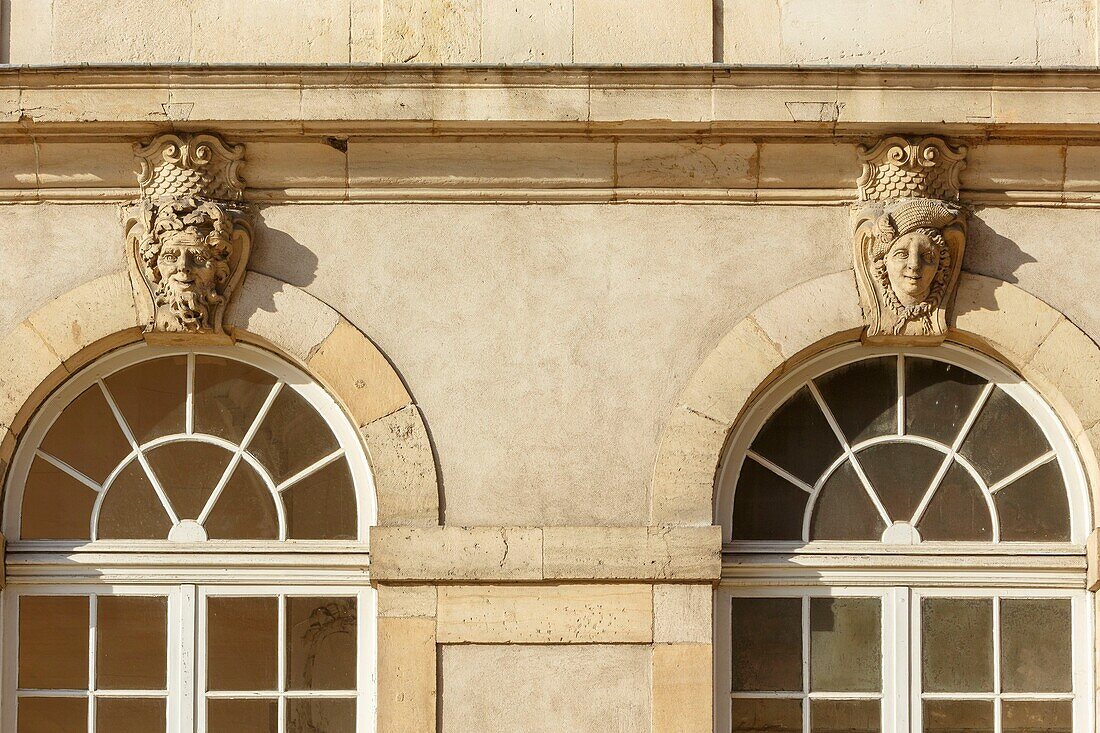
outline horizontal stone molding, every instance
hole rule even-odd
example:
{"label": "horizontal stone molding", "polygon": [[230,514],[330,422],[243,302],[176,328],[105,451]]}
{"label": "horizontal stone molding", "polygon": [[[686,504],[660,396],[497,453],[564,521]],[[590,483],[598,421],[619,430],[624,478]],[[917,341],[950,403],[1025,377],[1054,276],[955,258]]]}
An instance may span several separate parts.
{"label": "horizontal stone molding", "polygon": [[[727,438],[757,394],[805,356],[859,337],[863,322],[852,271],[846,270],[799,284],[762,305],[733,328],[703,360],[681,394],[665,427],[655,464],[651,496],[650,524],[709,525],[716,522],[716,489]],[[1100,440],[1100,347],[1057,310],[1013,284],[963,271],[946,340],[981,350],[1024,376],[1052,406],[1076,442],[1091,487],[1100,486],[1100,471],[1095,450]],[[1097,493],[1093,490],[1093,518],[1100,516]],[[806,311],[806,303],[813,303],[812,315]]]}
{"label": "horizontal stone molding", "polygon": [[440,644],[471,643],[581,644],[596,643],[651,643],[653,639],[653,591],[651,585],[629,584],[603,585],[568,584],[527,586],[513,585],[440,586],[438,590],[438,616],[437,639]]}
{"label": "horizontal stone molding", "polygon": [[719,577],[721,566],[721,535],[719,527],[445,527],[378,527],[371,530],[371,574],[378,582],[424,581],[515,582],[574,580],[659,581],[713,581]]}

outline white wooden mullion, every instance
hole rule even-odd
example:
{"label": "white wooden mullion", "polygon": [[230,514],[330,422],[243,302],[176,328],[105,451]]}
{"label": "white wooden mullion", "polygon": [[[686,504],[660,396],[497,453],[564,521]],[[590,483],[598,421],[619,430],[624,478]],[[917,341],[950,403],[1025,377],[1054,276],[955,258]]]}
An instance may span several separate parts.
{"label": "white wooden mullion", "polygon": [[108,405],[131,448],[135,452],[137,460],[145,473],[162,505],[174,526],[179,524],[179,520],[164,490],[144,455],[141,451],[138,443],[135,437],[109,391],[103,379],[98,379],[97,383]]}
{"label": "white wooden mullion", "polygon": [[278,679],[278,733],[286,733],[287,703],[286,693],[287,689],[287,667],[286,663],[287,651],[286,645],[287,629],[287,595],[280,593],[278,597],[278,639],[277,643],[278,655],[277,675]]}
{"label": "white wooden mullion", "polygon": [[882,721],[884,731],[889,731],[892,720],[896,732],[903,733],[910,728],[909,681],[910,650],[909,633],[909,589],[902,587],[887,589],[882,598],[883,609],[882,654],[884,674],[882,694],[883,698]]}
{"label": "white wooden mullion", "polygon": [[170,668],[170,689],[178,690],[177,694],[171,696],[169,700],[170,714],[169,720],[175,721],[179,731],[195,731],[196,685],[197,603],[196,598],[196,586],[192,584],[183,584],[175,597],[176,618],[172,618],[170,612],[170,629],[169,642],[175,637],[175,645],[169,648],[178,650],[178,657]]}
{"label": "white wooden mullion", "polygon": [[87,709],[88,719],[88,733],[96,733],[96,697],[95,693],[97,668],[96,670],[98,635],[98,608],[97,595],[93,593],[88,596],[89,608],[89,642],[88,685],[87,693],[88,701]]}
{"label": "white wooden mullion", "polygon": [[236,449],[210,496],[196,520],[198,524],[203,525],[220,497],[242,457],[278,395],[283,385],[283,381],[277,381],[272,387],[240,444]]}
{"label": "white wooden mullion", "polygon": [[945,456],[937,472],[917,507],[910,522],[913,526],[917,525],[949,470],[950,466],[986,403],[996,384],[990,380],[984,387],[967,418],[964,422],[949,451]]}
{"label": "white wooden mullion", "polygon": [[905,354],[899,354],[897,358],[896,370],[897,386],[897,432],[898,436],[904,436],[906,433],[906,407],[905,358]]}
{"label": "white wooden mullion", "polygon": [[194,352],[187,353],[187,365],[186,388],[185,432],[189,435],[194,434],[194,424],[195,402],[194,396],[195,390],[195,374],[196,356]]}
{"label": "white wooden mullion", "polygon": [[892,521],[877,493],[869,481],[847,439],[827,404],[817,388],[815,383],[811,380],[806,384],[839,442],[872,503],[887,527],[891,525]]}
{"label": "white wooden mullion", "polygon": [[275,487],[276,492],[280,493],[302,480],[342,457],[344,453],[343,447],[338,449],[316,461],[290,477],[286,479]]}
{"label": "white wooden mullion", "polygon": [[992,608],[992,633],[993,689],[995,694],[994,705],[994,733],[1002,733],[1003,727],[1003,720],[1002,705],[1000,696],[1002,691],[1001,680],[1001,635],[1000,612],[1000,596],[995,594],[991,600]]}
{"label": "white wooden mullion", "polygon": [[97,493],[102,492],[102,486],[81,472],[70,466],[63,461],[39,449],[35,451],[35,455],[44,460]]}
{"label": "white wooden mullion", "polygon": [[814,487],[803,481],[771,461],[755,452],[751,450],[747,452],[747,456],[759,464],[795,486],[809,494],[814,494]]}
{"label": "white wooden mullion", "polygon": [[906,589],[909,602],[908,622],[909,626],[907,644],[909,658],[908,662],[909,688],[906,695],[910,718],[910,733],[921,733],[923,712],[922,697],[923,676],[921,667],[922,651],[922,633],[921,616],[922,594],[918,590]]}
{"label": "white wooden mullion", "polygon": [[810,690],[810,655],[811,651],[810,640],[810,596],[804,595],[800,597],[801,607],[802,647],[802,673],[803,681],[802,690],[804,698],[802,702],[803,710],[802,733],[811,733],[811,701],[809,696]]}
{"label": "white wooden mullion", "polygon": [[992,495],[1038,468],[1056,458],[1056,452],[1051,450],[1035,459],[1006,477],[989,486],[989,491]]}

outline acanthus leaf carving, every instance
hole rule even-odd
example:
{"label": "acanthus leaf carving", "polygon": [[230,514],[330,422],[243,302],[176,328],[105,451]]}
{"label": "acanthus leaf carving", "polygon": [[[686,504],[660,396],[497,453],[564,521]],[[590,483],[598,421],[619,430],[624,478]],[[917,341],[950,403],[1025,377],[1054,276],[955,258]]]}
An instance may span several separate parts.
{"label": "acanthus leaf carving", "polygon": [[244,158],[244,145],[228,145],[213,134],[163,134],[148,144],[133,146],[141,168],[139,179],[142,198],[125,212],[125,238],[137,306],[147,324],[144,336],[150,341],[202,340],[216,342],[232,341],[223,324],[227,304],[244,279],[252,244],[251,211],[242,202],[244,185],[238,173]]}
{"label": "acanthus leaf carving", "polygon": [[866,343],[932,345],[941,343],[947,334],[948,312],[952,304],[965,249],[968,213],[958,202],[960,173],[965,164],[966,147],[953,148],[940,138],[931,137],[915,140],[892,136],[871,147],[860,147],[859,154],[864,167],[858,183],[860,203],[856,208],[853,249],[854,265],[866,327],[863,338]]}

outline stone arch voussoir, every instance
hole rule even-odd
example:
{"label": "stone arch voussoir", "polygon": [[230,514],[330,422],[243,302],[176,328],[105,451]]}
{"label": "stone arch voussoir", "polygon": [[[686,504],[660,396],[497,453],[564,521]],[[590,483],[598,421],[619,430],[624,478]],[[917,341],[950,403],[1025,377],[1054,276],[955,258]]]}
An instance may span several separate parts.
{"label": "stone arch voussoir", "polygon": [[[837,344],[857,339],[863,325],[853,273],[847,270],[802,283],[760,306],[732,329],[703,361],[682,393],[663,432],[654,471],[651,495],[651,524],[705,525],[713,523],[716,483],[727,438],[757,394],[805,356]],[[1100,347],[1061,313],[1021,288],[1004,281],[964,272],[960,278],[948,339],[992,355],[1027,379],[1056,411],[1079,448],[1090,488],[1100,486],[1100,469],[1093,446],[1100,445]],[[1092,490],[1094,519],[1100,516],[1096,489]]]}
{"label": "stone arch voussoir", "polygon": [[[295,286],[258,273],[250,273],[226,313],[226,324],[237,339],[273,349],[311,373],[341,402],[363,436],[374,476],[379,525],[428,526],[440,523],[437,469],[425,422],[396,371],[368,337],[328,305]],[[92,280],[47,303],[0,339],[0,481],[4,477],[18,437],[39,405],[67,377],[107,351],[141,339],[142,325],[135,307],[128,273],[117,272]]]}

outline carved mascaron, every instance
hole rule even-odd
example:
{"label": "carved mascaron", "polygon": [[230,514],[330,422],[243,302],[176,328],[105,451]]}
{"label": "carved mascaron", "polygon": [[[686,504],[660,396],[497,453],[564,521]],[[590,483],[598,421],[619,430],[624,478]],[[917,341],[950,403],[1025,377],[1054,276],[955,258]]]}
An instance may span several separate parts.
{"label": "carved mascaron", "polygon": [[947,320],[962,263],[966,238],[966,212],[958,205],[959,173],[964,165],[965,147],[953,149],[937,137],[913,141],[893,136],[870,148],[859,148],[864,170],[859,181],[860,199],[855,218],[854,263],[866,327],[863,341],[872,343],[939,344],[947,334]]}
{"label": "carved mascaron", "polygon": [[197,334],[209,341],[230,341],[222,323],[228,302],[243,279],[251,249],[252,233],[248,212],[240,203],[244,186],[237,173],[243,159],[244,145],[228,146],[212,134],[184,135],[166,134],[146,146],[134,145],[141,167],[139,182],[143,198],[128,210],[126,220],[126,242],[138,307],[147,323],[147,340],[175,340]]}

